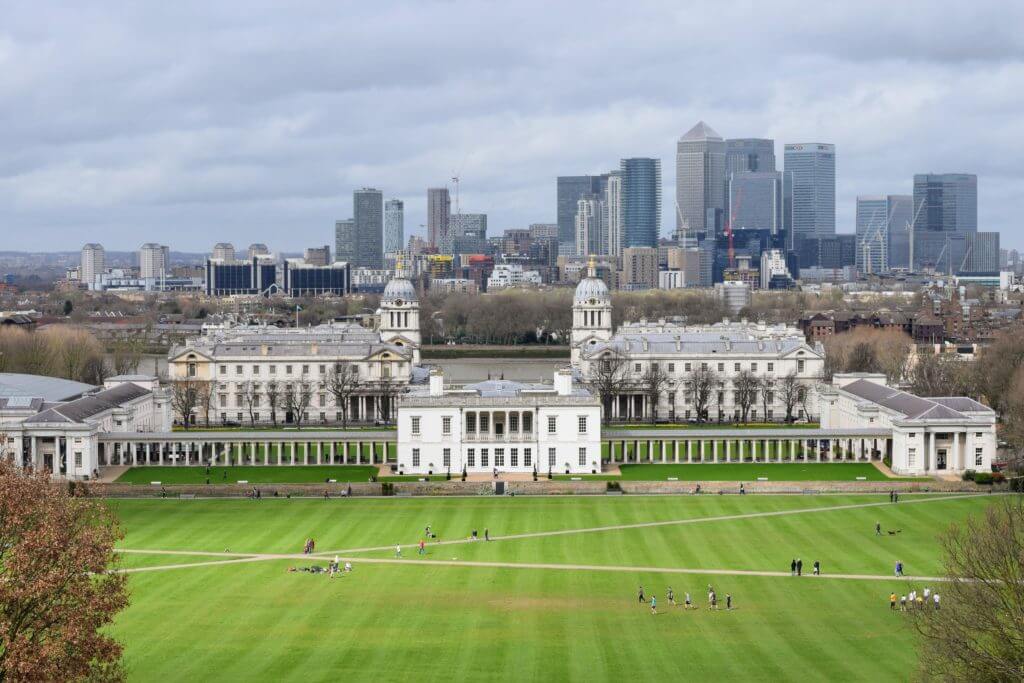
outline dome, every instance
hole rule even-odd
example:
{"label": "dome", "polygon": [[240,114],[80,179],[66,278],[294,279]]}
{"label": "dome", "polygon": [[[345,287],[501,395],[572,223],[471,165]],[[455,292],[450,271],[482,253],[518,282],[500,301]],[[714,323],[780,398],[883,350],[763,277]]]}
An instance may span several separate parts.
{"label": "dome", "polygon": [[602,279],[594,277],[586,277],[581,279],[575,290],[574,303],[580,304],[595,303],[610,303],[610,294],[608,288]]}
{"label": "dome", "polygon": [[415,289],[411,282],[404,278],[397,277],[390,280],[385,287],[381,302],[392,302],[400,300],[405,301],[417,301],[418,299]]}

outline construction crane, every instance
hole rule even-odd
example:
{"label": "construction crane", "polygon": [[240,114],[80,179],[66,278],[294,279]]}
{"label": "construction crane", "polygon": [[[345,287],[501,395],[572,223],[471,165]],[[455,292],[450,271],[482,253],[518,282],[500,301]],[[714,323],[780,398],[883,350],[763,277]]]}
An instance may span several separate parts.
{"label": "construction crane", "polygon": [[[876,221],[880,210],[876,207],[871,216],[868,223],[869,227],[860,243],[864,268],[866,274],[872,273],[872,262],[871,255],[872,243],[877,240],[880,250],[884,250],[885,245],[882,230],[882,225]],[[892,215],[891,213],[885,222],[885,226],[887,230],[891,229]],[[876,226],[873,233],[871,231],[871,226]]]}
{"label": "construction crane", "polygon": [[457,172],[453,172],[451,179],[455,186],[456,204],[456,216],[461,214],[459,194],[460,181],[460,177]]}
{"label": "construction crane", "polygon": [[926,201],[926,198],[922,198],[921,202],[916,209],[912,218],[906,225],[906,229],[908,233],[909,243],[909,251],[908,268],[910,272],[914,272],[914,231],[917,219]]}

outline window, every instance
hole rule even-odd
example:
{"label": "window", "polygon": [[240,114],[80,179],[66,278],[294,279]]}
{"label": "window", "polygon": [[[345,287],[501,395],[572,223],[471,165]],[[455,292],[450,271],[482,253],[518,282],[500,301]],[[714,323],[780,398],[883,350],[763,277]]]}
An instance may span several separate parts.
{"label": "window", "polygon": [[675,372],[675,364],[673,363],[668,363],[668,373],[670,373],[670,374]]}
{"label": "window", "polygon": [[509,432],[519,432],[519,415],[516,413],[511,413],[509,416]]}
{"label": "window", "polygon": [[341,422],[342,420],[342,412],[339,411],[335,413],[335,421],[337,422]]}
{"label": "window", "polygon": [[717,368],[719,372],[724,372],[724,363],[719,362]]}
{"label": "window", "polygon": [[504,448],[498,448],[494,450],[494,463],[495,467],[505,467]]}
{"label": "window", "polygon": [[326,418],[326,413],[324,412],[320,412],[319,415],[319,419],[322,423],[327,421]]}
{"label": "window", "polygon": [[983,466],[983,448],[975,448],[975,466]]}
{"label": "window", "polygon": [[548,425],[547,430],[549,434],[554,434],[557,430],[557,416],[549,416],[547,422]]}
{"label": "window", "polygon": [[444,448],[442,458],[442,466],[446,468],[450,468],[451,464],[451,448]]}
{"label": "window", "polygon": [[480,465],[485,468],[488,467],[488,449],[481,449],[480,454]]}
{"label": "window", "polygon": [[195,377],[197,373],[197,367],[195,363],[188,363],[188,377]]}
{"label": "window", "polygon": [[587,450],[585,447],[580,447],[578,453],[578,462],[579,466],[586,466]]}
{"label": "window", "polygon": [[242,412],[238,412],[237,411],[236,416],[237,421],[241,422],[243,419],[243,414]]}
{"label": "window", "polygon": [[221,365],[220,364],[219,369],[220,374],[225,375],[227,374],[227,366],[225,365]]}
{"label": "window", "polygon": [[420,422],[421,418],[419,416],[415,416],[411,418],[411,433],[415,435],[420,435]]}
{"label": "window", "polygon": [[319,366],[318,370],[320,375],[325,375],[326,373],[326,366],[324,365],[319,365]]}
{"label": "window", "polygon": [[319,394],[318,399],[319,407],[325,407],[326,405],[326,395],[324,394]]}
{"label": "window", "polygon": [[798,366],[798,371],[799,373],[803,373],[805,368],[805,361],[803,360],[798,360],[797,364]]}
{"label": "window", "polygon": [[523,432],[528,434],[532,432],[532,413],[527,412],[523,414]]}
{"label": "window", "polygon": [[243,407],[243,397],[241,394],[237,394],[239,395],[236,395],[236,407]]}
{"label": "window", "polygon": [[983,433],[979,432],[975,432],[975,437],[980,439],[981,438],[983,437]]}
{"label": "window", "polygon": [[548,448],[548,462],[549,468],[553,468],[556,463],[556,448]]}
{"label": "window", "polygon": [[523,454],[523,464],[525,467],[529,467],[532,465],[531,448],[525,448]]}
{"label": "window", "polygon": [[916,448],[908,448],[908,467],[914,467],[916,463]]}
{"label": "window", "polygon": [[243,373],[243,366],[239,365],[235,365],[235,374],[238,375],[242,375]]}
{"label": "window", "polygon": [[578,416],[578,430],[580,434],[585,434],[587,431],[587,416],[580,415],[582,416]]}
{"label": "window", "polygon": [[641,371],[641,367],[642,367],[641,363],[636,363],[635,362],[634,367],[636,373],[640,373]]}
{"label": "window", "polygon": [[292,365],[286,365],[285,368],[285,374],[292,374]]}
{"label": "window", "polygon": [[734,363],[734,370],[735,372],[739,372],[741,369],[741,364],[737,362],[738,363]]}
{"label": "window", "polygon": [[447,435],[451,434],[451,426],[452,420],[450,416],[446,416],[442,418],[442,433]]}
{"label": "window", "polygon": [[420,448],[412,448],[412,467],[420,467]]}
{"label": "window", "polygon": [[259,375],[260,373],[260,366],[258,365],[253,365],[252,368],[252,374],[255,375]]}
{"label": "window", "polygon": [[309,374],[309,365],[304,364],[303,366],[302,364],[302,374],[305,375]]}
{"label": "window", "polygon": [[82,453],[76,451],[74,454],[74,467],[79,469],[82,465]]}
{"label": "window", "polygon": [[684,368],[685,372],[690,372],[692,367],[691,363],[688,362],[684,364]]}
{"label": "window", "polygon": [[482,433],[489,433],[489,414],[485,413],[481,413],[479,417],[479,431]]}
{"label": "window", "polygon": [[708,369],[708,365],[706,362],[702,362],[701,365],[701,369],[706,371]]}
{"label": "window", "polygon": [[270,365],[269,368],[269,374],[274,375],[276,374],[276,365]]}
{"label": "window", "polygon": [[467,433],[476,433],[476,414],[471,412],[466,414],[466,429]]}
{"label": "window", "polygon": [[510,467],[518,467],[518,448],[510,448]]}
{"label": "window", "polygon": [[475,467],[475,449],[471,448],[467,450],[467,467]]}
{"label": "window", "polygon": [[916,433],[909,433],[909,438],[914,438],[916,437]]}
{"label": "window", "polygon": [[767,371],[769,372],[773,372],[774,370],[774,363],[770,362],[768,363],[767,364]]}
{"label": "window", "polygon": [[758,368],[758,364],[756,362],[752,362],[751,365],[751,371],[753,372],[757,372]]}

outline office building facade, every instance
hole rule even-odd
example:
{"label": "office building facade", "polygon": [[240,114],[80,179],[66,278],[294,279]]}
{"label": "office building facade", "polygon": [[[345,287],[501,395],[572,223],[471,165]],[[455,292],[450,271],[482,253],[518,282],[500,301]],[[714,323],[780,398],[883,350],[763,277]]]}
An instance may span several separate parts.
{"label": "office building facade", "polygon": [[221,259],[208,259],[206,263],[206,295],[211,296],[252,295],[268,294],[271,289],[276,288],[276,265],[271,257],[257,257],[249,261],[228,261]]}
{"label": "office building facade", "polygon": [[726,157],[726,175],[737,173],[764,172],[776,172],[776,162],[774,148],[774,139],[743,138],[745,139],[725,139]]}
{"label": "office building facade", "polygon": [[340,220],[335,222],[335,259],[342,262],[355,263],[356,257],[356,244],[355,223],[353,219]]}
{"label": "office building facade", "polygon": [[385,202],[384,209],[384,253],[392,254],[402,250],[404,246],[404,201],[397,199],[390,199]]}
{"label": "office building facade", "polygon": [[609,175],[561,176],[557,178],[556,214],[558,227],[558,237],[560,245],[567,245],[572,253],[576,252],[575,237],[575,219],[579,200],[585,196],[592,195],[605,195]]}
{"label": "office building facade", "polygon": [[784,153],[784,224],[792,247],[802,238],[829,236],[835,234],[836,226],[835,191],[835,145],[818,143],[785,144]]}
{"label": "office building facade", "polygon": [[947,173],[943,174],[918,174],[914,176],[913,204],[915,215],[912,247],[914,267],[941,269],[939,262],[948,255],[942,250],[947,244],[943,234],[964,234],[977,232],[977,176],[973,174]]}
{"label": "office building facade", "polygon": [[749,229],[768,229],[773,234],[777,234],[783,229],[782,220],[782,199],[783,187],[782,174],[774,171],[768,172],[735,172],[730,174],[728,182],[728,195],[729,219],[732,230]]}
{"label": "office building facade", "polygon": [[603,255],[607,253],[608,237],[606,218],[607,212],[605,203],[599,196],[589,195],[578,200],[575,218],[575,234],[576,256]]}
{"label": "office building facade", "polygon": [[676,220],[677,230],[714,232],[724,216],[725,204],[726,153],[724,140],[702,120],[677,142],[676,169],[676,201],[678,208]]}
{"label": "office building facade", "polygon": [[383,196],[381,191],[373,188],[361,188],[353,193],[353,219],[355,223],[356,251],[353,266],[375,269],[382,269],[384,264],[383,253]]}
{"label": "office building facade", "polygon": [[[621,183],[620,215],[621,225],[621,237],[619,241],[621,248],[636,247],[657,247],[661,224],[661,163],[659,159],[649,158],[627,158],[620,161],[619,179]],[[609,215],[612,210],[609,203]],[[615,254],[614,250],[607,253]],[[612,182],[609,178],[609,188]]]}
{"label": "office building facade", "polygon": [[447,254],[482,253],[486,251],[487,241],[487,214],[479,213],[459,213],[450,215],[448,233],[439,246],[441,252]]}
{"label": "office building facade", "polygon": [[351,292],[351,280],[350,267],[348,263],[337,262],[323,265],[315,264],[296,259],[285,259],[283,266],[283,287],[286,294],[293,297],[333,295],[342,296]]}

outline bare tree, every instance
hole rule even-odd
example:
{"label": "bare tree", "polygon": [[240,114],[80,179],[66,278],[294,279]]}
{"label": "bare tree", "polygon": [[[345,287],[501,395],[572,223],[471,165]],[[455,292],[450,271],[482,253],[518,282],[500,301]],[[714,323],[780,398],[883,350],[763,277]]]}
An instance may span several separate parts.
{"label": "bare tree", "polygon": [[792,423],[794,420],[794,413],[796,405],[800,402],[802,387],[795,369],[782,378],[779,384],[779,393],[780,399],[785,408],[785,419],[786,423]]}
{"label": "bare tree", "polygon": [[760,396],[763,410],[762,415],[762,420],[768,422],[769,406],[774,403],[775,385],[775,380],[772,376],[764,375],[758,380],[758,389]]}
{"label": "bare tree", "polygon": [[713,392],[719,384],[718,378],[714,371],[702,365],[695,368],[684,381],[685,388],[695,406],[696,419],[700,422],[706,421]]}
{"label": "bare tree", "polygon": [[641,386],[650,404],[651,410],[651,422],[656,424],[658,416],[658,406],[662,394],[670,379],[658,363],[652,362],[644,374],[641,379]]}
{"label": "bare tree", "polygon": [[330,371],[327,378],[324,382],[324,388],[332,396],[334,404],[341,412],[343,429],[347,427],[351,398],[358,390],[360,385],[357,365],[348,363],[338,363]]}
{"label": "bare tree", "polygon": [[754,403],[756,402],[759,388],[759,381],[756,375],[750,370],[741,370],[733,380],[733,385],[735,398],[735,402],[741,410],[741,421],[744,423],[748,422],[750,410]]}
{"label": "bare tree", "polygon": [[256,412],[259,406],[260,400],[260,396],[258,388],[258,384],[250,380],[246,380],[239,388],[241,395],[249,416],[251,426],[255,426],[256,418]]}
{"label": "bare tree", "polygon": [[397,381],[393,379],[382,379],[378,383],[376,392],[379,398],[377,402],[377,413],[380,420],[386,423],[390,423],[395,417],[395,407],[398,395],[401,387]]}
{"label": "bare tree", "polygon": [[311,404],[313,395],[313,385],[307,378],[301,378],[296,380],[293,384],[285,386],[283,398],[284,400],[284,409],[291,414],[296,427],[301,427],[308,409]]}
{"label": "bare tree", "polygon": [[627,362],[623,357],[609,352],[603,357],[590,363],[590,374],[589,383],[597,393],[601,401],[605,424],[610,421],[612,413],[612,403],[621,392],[625,381]]}
{"label": "bare tree", "polygon": [[203,389],[201,380],[185,380],[172,381],[171,388],[171,403],[174,410],[181,418],[181,423],[187,430],[191,422],[193,412],[201,403],[201,397]]}
{"label": "bare tree", "polygon": [[204,420],[204,424],[208,429],[211,423],[210,418],[215,407],[214,404],[216,397],[217,384],[210,380],[191,380],[199,385],[199,404],[203,411]]}
{"label": "bare tree", "polygon": [[282,400],[282,388],[280,383],[275,379],[269,379],[264,386],[267,404],[272,422],[275,427],[277,426],[277,410]]}
{"label": "bare tree", "polygon": [[914,625],[921,637],[919,661],[923,678],[930,680],[967,681],[1019,681],[1024,679],[1024,528],[1024,502],[1017,496],[989,506],[983,516],[969,516],[963,524],[951,526],[940,538],[947,581],[942,585],[941,610],[930,608],[911,611]]}

